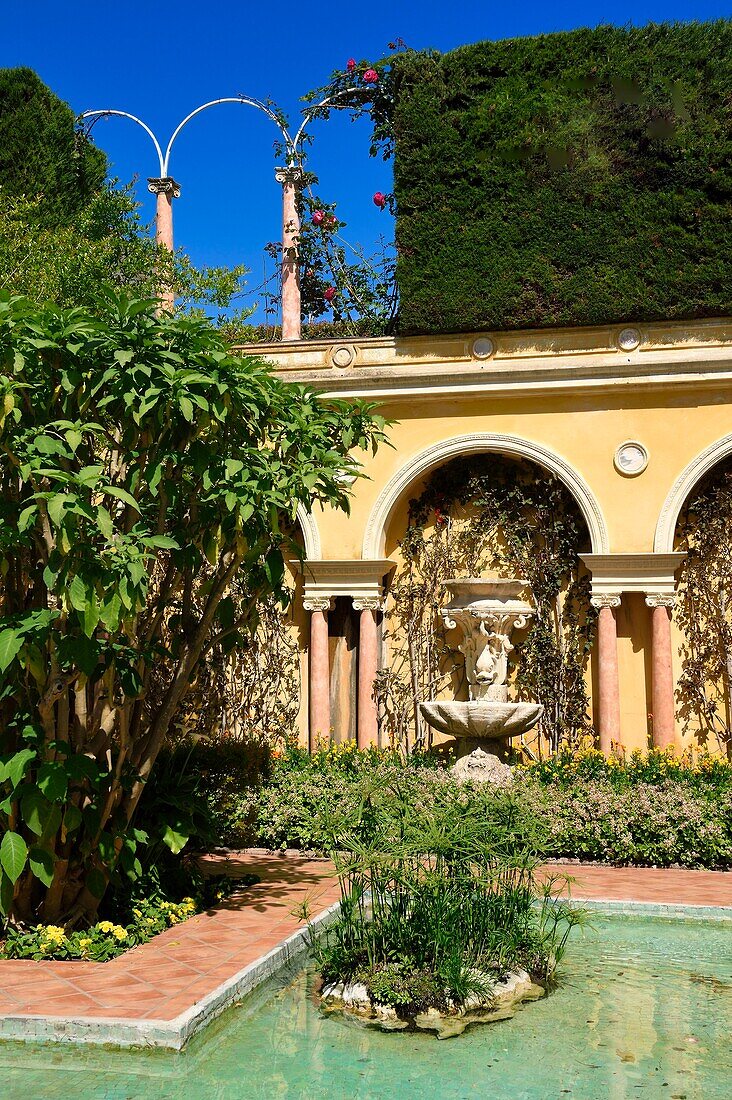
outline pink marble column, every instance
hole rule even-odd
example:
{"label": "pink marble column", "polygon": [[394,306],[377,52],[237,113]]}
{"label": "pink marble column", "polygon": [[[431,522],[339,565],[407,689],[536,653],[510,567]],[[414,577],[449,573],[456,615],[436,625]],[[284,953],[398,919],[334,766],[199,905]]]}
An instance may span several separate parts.
{"label": "pink marble column", "polygon": [[328,614],[331,604],[330,597],[313,597],[303,601],[305,609],[311,612],[310,623],[309,668],[309,746],[311,753],[316,747],[318,739],[329,740],[331,723],[330,710],[330,673],[328,627]]}
{"label": "pink marble column", "polygon": [[377,616],[381,608],[381,597],[365,597],[353,600],[353,608],[359,611],[358,689],[357,742],[359,750],[378,743],[378,720],[377,705],[374,696],[374,686],[378,670],[378,639]]}
{"label": "pink marble column", "polygon": [[301,300],[298,269],[300,222],[297,206],[297,190],[302,181],[303,175],[302,169],[298,167],[276,168],[275,179],[282,184],[283,192],[282,242],[281,278],[282,292],[282,341],[292,341],[301,339]]}
{"label": "pink marble column", "polygon": [[675,722],[674,683],[672,661],[671,610],[675,602],[675,595],[665,594],[647,594],[645,603],[651,608],[652,620],[652,650],[651,657],[652,683],[653,745],[658,748],[665,748],[675,743]]}
{"label": "pink marble column", "polygon": [[599,698],[596,709],[601,751],[607,755],[611,752],[613,743],[620,743],[620,716],[619,683],[617,644],[617,626],[614,609],[620,606],[621,600],[620,595],[602,595],[592,598],[591,603],[599,609],[597,629],[598,690]]}
{"label": "pink marble column", "polygon": [[[156,239],[157,244],[172,253],[174,249],[172,200],[180,196],[180,186],[172,177],[148,178],[148,190],[156,196],[156,217],[155,221]],[[160,288],[159,297],[162,311],[172,311],[174,304],[174,295],[171,286],[165,285]]]}

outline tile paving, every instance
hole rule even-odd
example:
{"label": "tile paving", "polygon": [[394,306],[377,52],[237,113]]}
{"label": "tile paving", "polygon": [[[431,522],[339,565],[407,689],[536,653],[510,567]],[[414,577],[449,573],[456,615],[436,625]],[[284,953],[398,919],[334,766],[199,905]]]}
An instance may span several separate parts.
{"label": "tile paving", "polygon": [[[36,962],[31,960],[0,960],[0,1017],[111,1018],[128,1021],[171,1021],[302,927],[293,910],[307,897],[315,916],[339,898],[329,861],[305,857],[295,852],[273,854],[253,849],[243,852],[204,857],[204,866],[236,877],[253,872],[261,877],[260,884],[238,891],[220,905],[162,933],[153,940],[107,963]],[[732,906],[732,873],[562,864],[548,865],[546,874],[568,874],[574,878],[570,893],[577,899],[667,903],[671,905]]]}

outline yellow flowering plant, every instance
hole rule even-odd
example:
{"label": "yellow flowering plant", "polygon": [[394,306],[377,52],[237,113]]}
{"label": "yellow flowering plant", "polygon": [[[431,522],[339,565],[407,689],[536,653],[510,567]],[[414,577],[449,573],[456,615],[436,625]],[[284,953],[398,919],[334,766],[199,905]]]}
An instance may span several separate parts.
{"label": "yellow flowering plant", "polygon": [[9,929],[5,940],[0,946],[0,957],[35,959],[106,961],[139,944],[146,942],[162,931],[196,914],[203,907],[194,897],[185,897],[179,902],[156,898],[138,900],[131,912],[131,920],[126,926],[106,919],[85,930],[72,931],[67,935],[64,927],[53,925],[39,925],[25,929]]}

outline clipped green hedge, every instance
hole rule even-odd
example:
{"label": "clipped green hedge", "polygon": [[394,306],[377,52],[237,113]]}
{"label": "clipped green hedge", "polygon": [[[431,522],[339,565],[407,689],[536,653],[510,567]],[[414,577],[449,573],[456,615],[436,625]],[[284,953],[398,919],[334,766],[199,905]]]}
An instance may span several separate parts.
{"label": "clipped green hedge", "polygon": [[610,26],[466,46],[446,55],[406,53],[398,57],[393,74],[400,332],[404,334],[492,330],[727,315],[732,313],[732,20],[623,29]]}

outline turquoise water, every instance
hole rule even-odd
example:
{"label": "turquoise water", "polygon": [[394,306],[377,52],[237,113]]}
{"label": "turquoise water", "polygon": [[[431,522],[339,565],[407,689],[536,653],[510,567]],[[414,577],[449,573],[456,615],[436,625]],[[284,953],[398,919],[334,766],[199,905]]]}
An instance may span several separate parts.
{"label": "turquoise water", "polygon": [[5,1100],[88,1100],[180,1100],[293,1097],[425,1100],[449,1098],[623,1100],[631,1097],[697,1100],[732,1097],[732,923],[595,916],[592,927],[572,942],[562,965],[562,984],[550,997],[522,1008],[513,1019],[467,1031],[463,1036],[442,1042],[423,1034],[381,1034],[344,1020],[321,1017],[312,1000],[312,973],[289,974],[216,1022],[182,1053],[100,1051],[89,1048],[0,1044],[0,1096]]}

